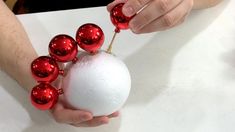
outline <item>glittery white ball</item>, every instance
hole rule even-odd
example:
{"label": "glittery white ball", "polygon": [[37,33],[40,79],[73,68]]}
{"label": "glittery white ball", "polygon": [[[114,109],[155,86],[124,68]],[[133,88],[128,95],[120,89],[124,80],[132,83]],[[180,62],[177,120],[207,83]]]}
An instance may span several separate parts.
{"label": "glittery white ball", "polygon": [[114,56],[110,54],[104,52],[100,52],[94,55],[89,54],[84,52],[78,56],[78,62],[72,65],[68,73],[64,79],[64,94],[66,102],[74,108],[79,109],[90,111],[95,116],[99,116],[108,115],[120,109],[124,104],[128,97],[130,91],[131,85],[131,80],[129,72],[125,64],[121,60]]}

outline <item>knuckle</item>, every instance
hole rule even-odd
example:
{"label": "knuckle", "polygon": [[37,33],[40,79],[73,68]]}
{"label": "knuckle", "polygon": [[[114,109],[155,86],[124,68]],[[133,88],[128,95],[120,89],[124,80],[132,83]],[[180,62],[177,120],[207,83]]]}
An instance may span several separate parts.
{"label": "knuckle", "polygon": [[142,19],[143,17],[143,22],[147,22],[151,21],[152,18],[151,13],[145,13],[144,15],[143,13]]}
{"label": "knuckle", "polygon": [[170,11],[170,4],[168,0],[159,0],[157,4],[156,3],[158,10],[161,12],[159,13],[164,13],[168,11],[169,9]]}
{"label": "knuckle", "polygon": [[164,16],[163,15],[163,19],[161,20],[163,20],[163,24],[168,27],[175,25],[174,24],[174,19],[171,15],[167,14]]}
{"label": "knuckle", "polygon": [[140,8],[145,4],[144,0],[135,0],[135,4],[136,4],[138,8]]}

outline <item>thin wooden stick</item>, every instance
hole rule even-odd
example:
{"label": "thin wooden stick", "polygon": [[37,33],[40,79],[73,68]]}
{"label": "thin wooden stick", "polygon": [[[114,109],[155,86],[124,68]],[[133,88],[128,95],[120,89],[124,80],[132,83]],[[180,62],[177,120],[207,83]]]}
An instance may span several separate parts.
{"label": "thin wooden stick", "polygon": [[112,53],[112,51],[113,43],[117,33],[116,31],[113,36],[110,44],[107,50],[105,51],[110,54]]}

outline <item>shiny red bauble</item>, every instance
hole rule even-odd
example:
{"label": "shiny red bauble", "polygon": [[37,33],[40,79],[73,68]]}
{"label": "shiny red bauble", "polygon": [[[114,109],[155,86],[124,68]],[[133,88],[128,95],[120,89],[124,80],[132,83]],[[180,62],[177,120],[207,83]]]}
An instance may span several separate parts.
{"label": "shiny red bauble", "polygon": [[31,92],[31,103],[37,108],[41,110],[47,110],[51,108],[57,103],[59,94],[57,90],[58,89],[56,89],[52,86],[49,84],[42,83],[38,85],[33,88]]}
{"label": "shiny red bauble", "polygon": [[76,41],[77,41],[79,46],[83,49],[88,52],[95,52],[100,49],[100,48],[102,45],[104,41],[104,34],[102,30],[99,26],[96,25],[91,23],[88,23],[83,25],[77,30],[76,37]]}
{"label": "shiny red bauble", "polygon": [[51,82],[53,81],[57,78],[60,71],[59,70],[58,64],[56,62],[53,58],[46,56],[42,56],[37,58],[31,63],[31,70],[32,74],[36,81],[41,82]]}
{"label": "shiny red bauble", "polygon": [[50,56],[56,60],[57,61],[62,62],[66,62],[74,60],[76,58],[78,51],[77,44],[75,40],[71,37],[67,35],[63,34],[55,36],[50,42],[49,45],[49,50]]}
{"label": "shiny red bauble", "polygon": [[133,17],[134,16],[129,17],[125,16],[122,12],[122,6],[123,8],[124,3],[119,3],[121,4],[117,4],[110,12],[110,17],[112,22],[116,28],[121,29],[128,29],[129,27],[129,22]]}

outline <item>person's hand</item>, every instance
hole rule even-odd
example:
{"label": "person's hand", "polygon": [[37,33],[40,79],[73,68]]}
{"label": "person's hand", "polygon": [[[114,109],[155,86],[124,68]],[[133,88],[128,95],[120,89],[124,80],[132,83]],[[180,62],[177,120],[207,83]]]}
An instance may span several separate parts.
{"label": "person's hand", "polygon": [[119,3],[125,3],[123,7],[123,14],[127,16],[131,16],[135,15],[129,24],[130,29],[135,33],[146,33],[164,30],[168,29],[180,24],[184,21],[186,17],[192,9],[193,5],[193,0],[115,0],[114,2],[110,3],[107,7],[108,11],[110,11],[113,7]]}
{"label": "person's hand", "polygon": [[102,125],[108,123],[110,118],[117,117],[119,114],[119,112],[115,112],[112,114],[108,116],[93,117],[92,113],[80,110],[75,110],[68,107],[66,107],[66,103],[64,103],[64,100],[62,96],[61,95],[60,99],[56,105],[52,108],[51,112],[56,122],[60,123],[64,123],[72,125],[78,127],[93,127]]}

